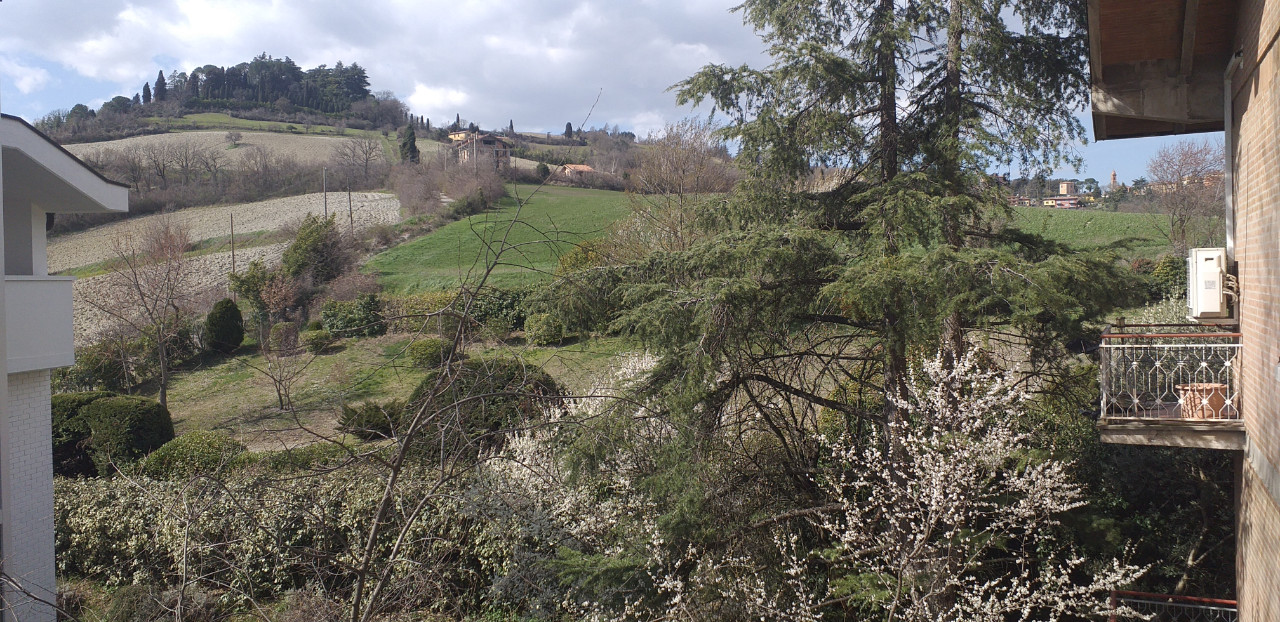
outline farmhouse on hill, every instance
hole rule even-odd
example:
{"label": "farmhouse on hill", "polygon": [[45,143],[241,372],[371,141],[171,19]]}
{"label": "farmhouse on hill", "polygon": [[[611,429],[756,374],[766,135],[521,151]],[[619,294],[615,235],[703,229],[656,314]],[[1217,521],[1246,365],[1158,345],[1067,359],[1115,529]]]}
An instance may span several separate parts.
{"label": "farmhouse on hill", "polygon": [[53,622],[56,617],[51,603],[56,600],[54,512],[50,386],[51,369],[74,364],[72,316],[72,278],[48,276],[45,233],[48,214],[63,213],[127,212],[128,187],[103,177],[18,117],[0,114],[0,204],[2,208],[4,286],[0,290],[0,360],[6,368],[0,386],[0,404],[5,405],[0,428],[0,568],[16,584],[3,586],[4,620]]}
{"label": "farmhouse on hill", "polygon": [[469,132],[456,132],[449,135],[454,142],[454,151],[459,162],[464,163],[474,162],[478,165],[492,166],[496,170],[502,170],[510,166],[510,157],[513,144],[509,139],[489,133]]}
{"label": "farmhouse on hill", "polygon": [[584,164],[566,164],[561,167],[559,173],[564,179],[570,181],[580,181],[589,175],[596,172],[593,168]]}

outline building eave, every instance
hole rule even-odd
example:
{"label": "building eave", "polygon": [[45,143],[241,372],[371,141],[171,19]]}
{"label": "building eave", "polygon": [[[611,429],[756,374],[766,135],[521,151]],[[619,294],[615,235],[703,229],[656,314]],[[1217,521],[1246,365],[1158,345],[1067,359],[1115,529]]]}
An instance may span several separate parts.
{"label": "building eave", "polygon": [[0,113],[0,159],[3,163],[3,171],[5,203],[28,202],[46,212],[64,213],[124,212],[128,210],[128,186],[107,178],[20,118]]}
{"label": "building eave", "polygon": [[1088,0],[1089,58],[1094,135],[1097,140],[1219,131],[1223,130],[1223,88],[1222,75],[1230,57],[1238,0]]}

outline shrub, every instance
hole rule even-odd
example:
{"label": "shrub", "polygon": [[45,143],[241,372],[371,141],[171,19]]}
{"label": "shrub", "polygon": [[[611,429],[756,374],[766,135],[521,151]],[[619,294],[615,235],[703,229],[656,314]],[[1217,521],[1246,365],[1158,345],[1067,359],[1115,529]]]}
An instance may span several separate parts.
{"label": "shrub", "polygon": [[149,586],[135,584],[119,587],[112,596],[103,619],[106,622],[133,622],[141,620],[153,620],[161,618],[165,612],[161,602],[160,594],[156,592]]}
{"label": "shrub", "polygon": [[224,433],[198,430],[183,434],[164,444],[142,460],[139,466],[141,473],[154,479],[186,480],[199,475],[219,473],[232,466],[236,458],[246,450],[245,446]]}
{"label": "shrub", "polygon": [[600,240],[587,240],[578,244],[572,249],[559,257],[556,274],[560,275],[567,274],[584,269],[602,265],[605,260],[602,253],[603,245]]}
{"label": "shrub", "polygon": [[429,332],[452,335],[453,331],[444,330],[450,327],[456,329],[457,323],[456,316],[447,316],[443,314],[429,318],[423,317],[450,307],[458,297],[458,291],[435,291],[387,299],[384,309],[389,324],[388,328],[391,332],[412,334]]}
{"label": "shrub", "polygon": [[545,180],[551,176],[551,170],[549,166],[544,162],[539,162],[536,168],[536,174],[540,180]]}
{"label": "shrub", "polygon": [[562,390],[552,377],[542,370],[528,367],[521,360],[502,358],[485,360],[472,359],[461,362],[455,369],[429,371],[411,395],[403,417],[405,422],[424,408],[427,416],[418,442],[428,456],[436,456],[441,449],[468,458],[475,458],[480,452],[503,447],[506,435],[499,433],[539,418],[544,408],[562,406]]}
{"label": "shrub", "polygon": [[243,317],[239,308],[233,300],[225,298],[216,303],[206,317],[205,324],[205,340],[209,349],[226,354],[233,352],[242,344],[244,337]]}
{"label": "shrub", "polygon": [[1151,294],[1157,298],[1180,298],[1185,296],[1187,287],[1187,264],[1185,258],[1173,255],[1165,255],[1158,260],[1151,272]]}
{"label": "shrub", "polygon": [[353,301],[346,302],[330,300],[325,302],[321,310],[321,316],[325,329],[339,336],[374,336],[384,334],[387,328],[383,320],[382,305],[375,294],[363,294]]}
{"label": "shrub", "polygon": [[382,405],[373,401],[365,402],[356,406],[343,405],[338,429],[354,435],[363,440],[378,440],[392,437],[400,422],[402,414],[405,410],[405,402],[398,400],[392,400]]}
{"label": "shrub", "polygon": [[[55,392],[75,392],[101,390],[120,392],[126,390],[132,383],[119,354],[117,341],[109,341],[76,348],[75,364],[70,367],[57,369],[52,373],[52,385]],[[132,356],[145,357],[146,353],[132,351],[137,349],[127,346]]]}
{"label": "shrub", "polygon": [[313,469],[317,467],[336,463],[348,457],[348,450],[342,445],[323,442],[280,450],[247,452],[240,455],[236,465],[243,468],[253,466],[275,473],[282,473]]}
{"label": "shrub", "polygon": [[[70,419],[65,421],[63,430],[88,432],[77,444],[79,451],[86,451],[95,468],[95,474],[111,473],[111,464],[122,465],[132,463],[173,439],[174,433],[171,415],[165,407],[153,400],[132,396],[109,395],[99,397],[81,405]],[[63,407],[72,405],[64,402]]]}
{"label": "shrub", "polygon": [[86,422],[78,416],[83,407],[99,399],[115,396],[115,393],[103,391],[54,394],[51,399],[52,439],[53,466],[55,474],[68,477],[91,476],[96,474],[96,469],[87,448],[90,432]]}
{"label": "shrub", "polygon": [[318,319],[314,319],[306,323],[305,327],[305,331],[314,331],[323,330],[324,326],[322,321]]}
{"label": "shrub", "polygon": [[302,333],[299,338],[306,351],[313,354],[321,354],[331,345],[335,342],[335,339],[329,331],[322,328],[318,330],[309,330]]}
{"label": "shrub", "polygon": [[518,330],[523,330],[526,319],[525,300],[532,289],[526,287],[515,288],[486,288],[478,293],[472,303],[472,314],[475,319],[486,327],[496,332]]}
{"label": "shrub", "polygon": [[284,354],[288,354],[296,352],[299,346],[299,334],[296,323],[292,322],[280,322],[272,326],[269,336],[269,346],[272,351]]}
{"label": "shrub", "polygon": [[336,227],[336,213],[325,218],[312,214],[307,214],[300,225],[295,239],[284,252],[282,258],[282,266],[287,274],[296,278],[309,271],[317,283],[325,283],[342,273],[349,262],[349,258]]}
{"label": "shrub", "polygon": [[565,336],[565,326],[558,316],[548,313],[531,314],[526,320],[525,325],[526,342],[532,345],[549,345],[561,343]]}
{"label": "shrub", "polygon": [[431,368],[440,366],[451,353],[453,342],[438,338],[428,337],[423,337],[409,344],[405,351],[410,362],[414,367]]}

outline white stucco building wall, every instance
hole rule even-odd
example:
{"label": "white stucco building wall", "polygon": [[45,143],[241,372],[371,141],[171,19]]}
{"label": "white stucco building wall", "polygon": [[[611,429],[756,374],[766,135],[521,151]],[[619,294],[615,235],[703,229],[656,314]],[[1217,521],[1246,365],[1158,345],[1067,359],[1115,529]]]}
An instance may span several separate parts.
{"label": "white stucco building wall", "polygon": [[5,508],[4,538],[15,549],[2,551],[4,573],[33,594],[29,595],[14,591],[5,597],[9,605],[9,620],[55,620],[54,610],[48,603],[56,602],[56,582],[54,550],[53,485],[50,407],[50,372],[46,370],[7,374],[8,393],[5,412],[10,453],[3,466],[10,470],[13,489],[2,495]]}
{"label": "white stucco building wall", "polygon": [[7,579],[0,591],[0,618],[5,622],[55,622],[56,583],[50,383],[51,370],[74,363],[71,278],[48,276],[45,232],[46,214],[127,211],[128,186],[107,180],[18,117],[0,115],[0,274],[5,275],[0,287],[0,373],[0,533],[0,571]]}

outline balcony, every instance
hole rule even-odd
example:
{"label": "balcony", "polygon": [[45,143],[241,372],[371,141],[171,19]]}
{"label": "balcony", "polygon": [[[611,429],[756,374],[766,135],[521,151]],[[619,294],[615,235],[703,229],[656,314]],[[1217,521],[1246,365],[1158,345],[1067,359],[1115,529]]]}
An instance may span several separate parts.
{"label": "balcony", "polygon": [[1123,620],[1144,620],[1152,622],[1237,622],[1239,618],[1237,601],[1183,596],[1165,595],[1126,591],[1112,591],[1109,604],[1113,610],[1123,608],[1136,615],[1113,614],[1109,618],[1109,622],[1119,622]]}
{"label": "balcony", "polygon": [[1241,399],[1237,372],[1241,335],[1227,326],[1194,324],[1115,325],[1104,331],[1100,348],[1100,375],[1101,405],[1099,427],[1103,441],[1113,443],[1240,450],[1244,444],[1244,427],[1240,417]]}
{"label": "balcony", "polygon": [[70,277],[20,276],[9,275],[4,278],[4,301],[7,371],[13,373],[68,366],[74,363],[72,304],[72,283],[74,279]]}

